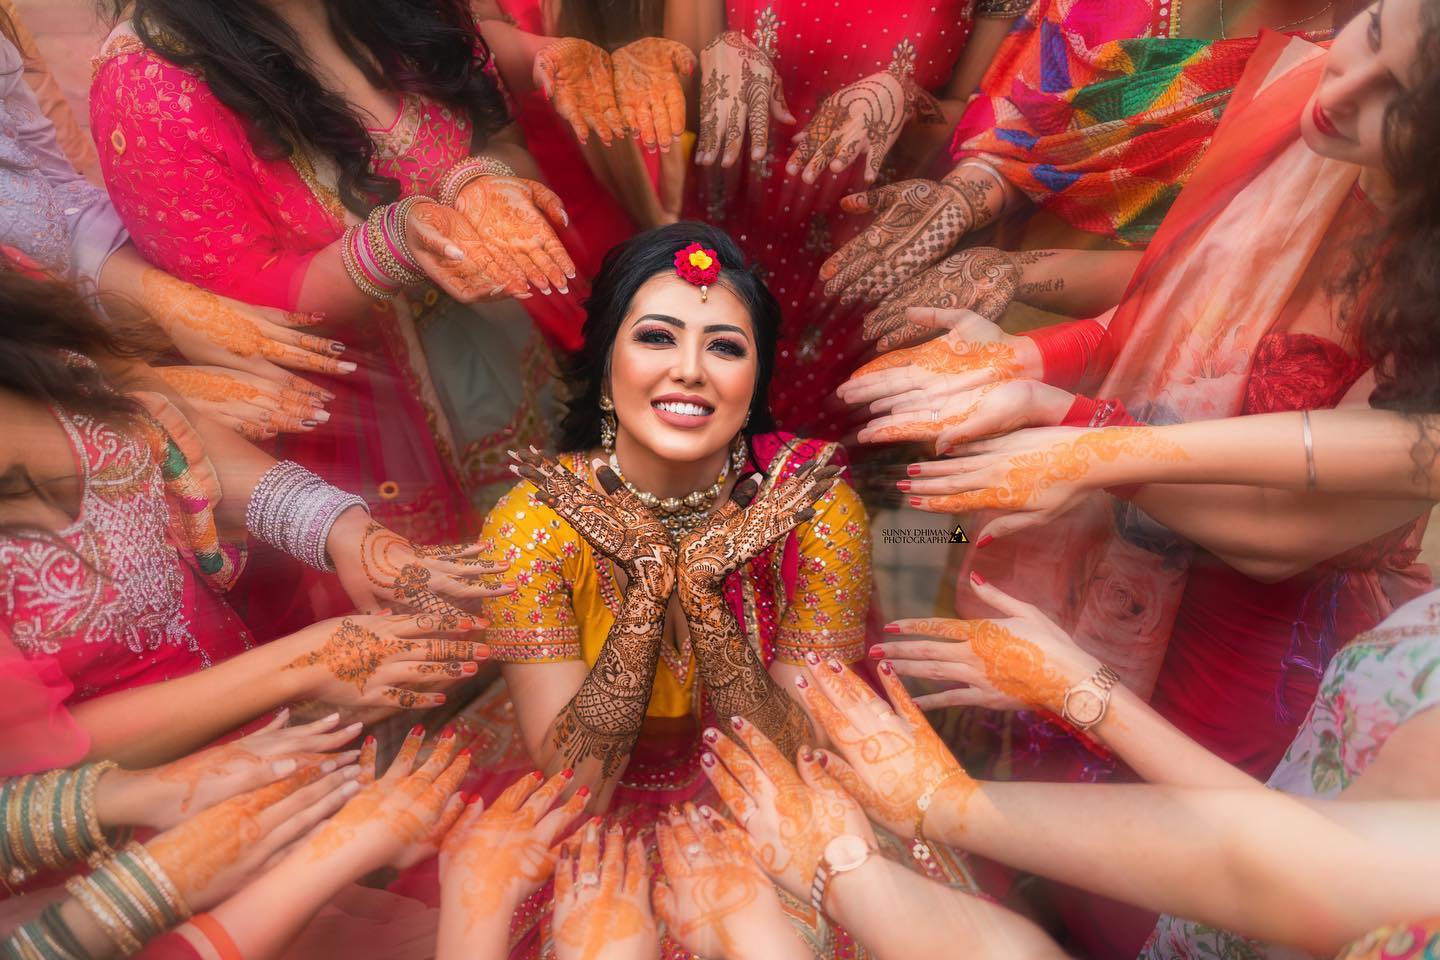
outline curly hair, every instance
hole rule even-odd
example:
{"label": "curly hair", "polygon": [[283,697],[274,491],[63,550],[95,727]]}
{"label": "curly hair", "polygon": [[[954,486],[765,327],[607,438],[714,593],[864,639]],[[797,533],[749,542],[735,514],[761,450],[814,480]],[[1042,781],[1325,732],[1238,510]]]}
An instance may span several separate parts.
{"label": "curly hair", "polygon": [[[397,200],[401,184],[370,170],[375,146],[360,117],[341,95],[326,88],[310,70],[308,57],[297,34],[264,0],[133,0],[103,0],[116,20],[129,16],[143,45],[175,64],[199,72],[219,100],[246,120],[256,152],[267,158],[285,158],[306,147],[337,165],[340,200],[352,211],[363,216],[376,203]],[[508,123],[508,111],[496,79],[484,69],[487,56],[466,0],[324,0],[328,22],[342,49],[377,89],[420,93],[470,117],[477,146]]]}
{"label": "curly hair", "polygon": [[736,295],[749,311],[756,341],[757,374],[745,437],[774,430],[774,420],[767,401],[779,334],[780,306],[753,266],[748,264],[736,242],[725,231],[704,223],[683,221],[642,232],[608,251],[592,284],[592,292],[586,303],[582,346],[566,360],[561,376],[570,389],[565,411],[555,435],[559,451],[589,450],[600,445],[601,399],[613,347],[636,291],[652,277],[673,272],[675,253],[693,241],[715,251],[723,267],[719,283]]}
{"label": "curly hair", "polygon": [[1377,386],[1370,398],[1371,406],[1412,414],[1440,412],[1440,328],[1435,309],[1440,302],[1440,181],[1435,158],[1440,155],[1440,125],[1435,124],[1434,105],[1440,102],[1440,4],[1422,3],[1421,12],[1423,32],[1418,44],[1414,86],[1400,91],[1386,112],[1383,162],[1394,187],[1394,199],[1384,224],[1357,252],[1356,265],[1345,285],[1356,295],[1361,346],[1375,363]]}

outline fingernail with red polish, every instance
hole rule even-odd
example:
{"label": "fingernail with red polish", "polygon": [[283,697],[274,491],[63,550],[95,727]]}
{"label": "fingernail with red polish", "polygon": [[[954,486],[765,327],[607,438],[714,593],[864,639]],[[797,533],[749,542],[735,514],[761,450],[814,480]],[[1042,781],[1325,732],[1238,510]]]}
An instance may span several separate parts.
{"label": "fingernail with red polish", "polygon": [[978,539],[975,544],[976,549],[981,549],[983,548],[993,541],[994,537],[989,534],[985,534]]}
{"label": "fingernail with red polish", "polygon": [[919,464],[911,464],[907,466],[907,475],[912,477],[919,476],[921,471],[921,468]]}
{"label": "fingernail with red polish", "polygon": [[437,705],[443,705],[446,701],[446,696],[443,694],[434,694],[434,703]]}
{"label": "fingernail with red polish", "polygon": [[462,757],[469,758],[472,754],[472,749],[467,747],[461,750],[456,754],[457,758]]}
{"label": "fingernail with red polish", "polygon": [[452,738],[455,734],[455,726],[452,724],[443,728],[440,735],[442,739],[447,738]]}
{"label": "fingernail with red polish", "polygon": [[808,689],[808,683],[803,675],[795,676],[795,685],[799,688]]}
{"label": "fingernail with red polish", "polygon": [[576,796],[583,799],[589,796],[591,792],[591,788],[587,785],[582,785],[576,792]]}
{"label": "fingernail with red polish", "polygon": [[731,720],[732,725],[737,731],[743,728],[745,721],[739,716],[733,716]]}
{"label": "fingernail with red polish", "polygon": [[913,508],[917,508],[922,506],[922,500],[917,497],[910,497],[908,500],[908,505]]}
{"label": "fingernail with red polish", "polygon": [[367,746],[372,746],[376,744],[376,739],[373,735],[369,735],[365,737],[363,743]]}
{"label": "fingernail with red polish", "polygon": [[887,633],[898,634],[902,632],[897,623],[890,623],[883,626],[883,631]]}
{"label": "fingernail with red polish", "polygon": [[715,728],[708,728],[702,733],[702,738],[708,743],[714,743],[718,741],[719,733]]}
{"label": "fingernail with red polish", "polygon": [[976,571],[972,571],[970,575],[971,582],[977,585],[985,585],[987,582],[983,575]]}
{"label": "fingernail with red polish", "polygon": [[561,771],[561,776],[567,780],[573,778],[574,774],[573,768],[568,768],[568,767]]}
{"label": "fingernail with red polish", "polygon": [[464,663],[461,668],[461,673],[468,676],[475,675],[478,671],[478,665],[474,663]]}
{"label": "fingernail with red polish", "polygon": [[819,765],[824,768],[828,768],[828,754],[824,752],[819,752],[817,756]]}
{"label": "fingernail with red polish", "polygon": [[423,735],[425,729],[423,724],[417,724],[409,731],[409,736],[418,736]]}
{"label": "fingernail with red polish", "polygon": [[886,675],[894,675],[893,667],[888,660],[881,660],[878,666],[879,671]]}
{"label": "fingernail with red polish", "polygon": [[841,663],[833,657],[827,660],[827,665],[832,672],[839,673],[843,672],[843,667]]}
{"label": "fingernail with red polish", "polygon": [[805,654],[805,661],[812,666],[818,665],[820,661],[819,655],[812,651]]}
{"label": "fingernail with red polish", "polygon": [[909,492],[912,485],[910,480],[901,480],[896,483],[897,489],[902,492]]}
{"label": "fingernail with red polish", "polygon": [[882,660],[885,654],[884,649],[878,645],[874,645],[869,648],[868,655],[875,660]]}
{"label": "fingernail with red polish", "polygon": [[714,767],[716,763],[716,758],[714,754],[707,751],[702,753],[701,760],[702,764],[707,767]]}

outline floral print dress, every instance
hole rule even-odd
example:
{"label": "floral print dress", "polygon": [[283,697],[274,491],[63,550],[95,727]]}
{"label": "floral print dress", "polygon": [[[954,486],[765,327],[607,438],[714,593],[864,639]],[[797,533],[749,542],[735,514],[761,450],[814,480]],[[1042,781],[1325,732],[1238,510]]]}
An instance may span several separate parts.
{"label": "floral print dress", "polygon": [[[1438,589],[1415,599],[1398,610],[1373,631],[1362,635],[1336,655],[1325,672],[1318,694],[1301,729],[1266,785],[1297,797],[1335,798],[1363,774],[1390,736],[1404,723],[1440,702],[1440,593]],[[1139,960],[1285,960],[1306,955],[1294,950],[1266,944],[1226,931],[1167,915],[1161,917]],[[1436,956],[1440,954],[1401,953],[1396,956]],[[1389,956],[1382,953],[1361,953],[1356,956]]]}

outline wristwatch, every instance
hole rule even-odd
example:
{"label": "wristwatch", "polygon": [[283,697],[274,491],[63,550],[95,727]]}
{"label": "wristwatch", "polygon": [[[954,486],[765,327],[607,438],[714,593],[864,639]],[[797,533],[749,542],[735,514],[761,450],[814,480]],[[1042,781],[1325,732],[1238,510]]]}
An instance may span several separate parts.
{"label": "wristwatch", "polygon": [[823,916],[825,912],[823,902],[827,888],[834,876],[857,869],[871,856],[875,849],[863,838],[852,834],[843,834],[833,838],[826,844],[812,883],[811,892],[811,903],[818,915]]}
{"label": "wristwatch", "polygon": [[1108,666],[1102,665],[1093,676],[1070,687],[1064,697],[1062,713],[1063,719],[1078,731],[1085,732],[1102,721],[1107,712],[1113,687],[1119,682],[1119,676]]}

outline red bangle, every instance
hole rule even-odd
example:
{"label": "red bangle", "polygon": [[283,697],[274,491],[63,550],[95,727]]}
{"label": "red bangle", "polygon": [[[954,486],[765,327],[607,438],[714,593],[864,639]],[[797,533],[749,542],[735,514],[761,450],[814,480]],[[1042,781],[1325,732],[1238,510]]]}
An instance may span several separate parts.
{"label": "red bangle", "polygon": [[1079,386],[1091,372],[1101,368],[1100,360],[1106,341],[1107,328],[1094,319],[1088,319],[1060,323],[1022,333],[1034,341],[1041,356],[1043,380],[1049,384],[1071,390]]}
{"label": "red bangle", "polygon": [[1072,427],[1089,427],[1100,404],[1098,400],[1077,393],[1071,406],[1060,423],[1061,426]]}
{"label": "red bangle", "polygon": [[191,917],[190,922],[205,936],[222,960],[244,960],[238,947],[220,922],[208,913],[201,913]]}

